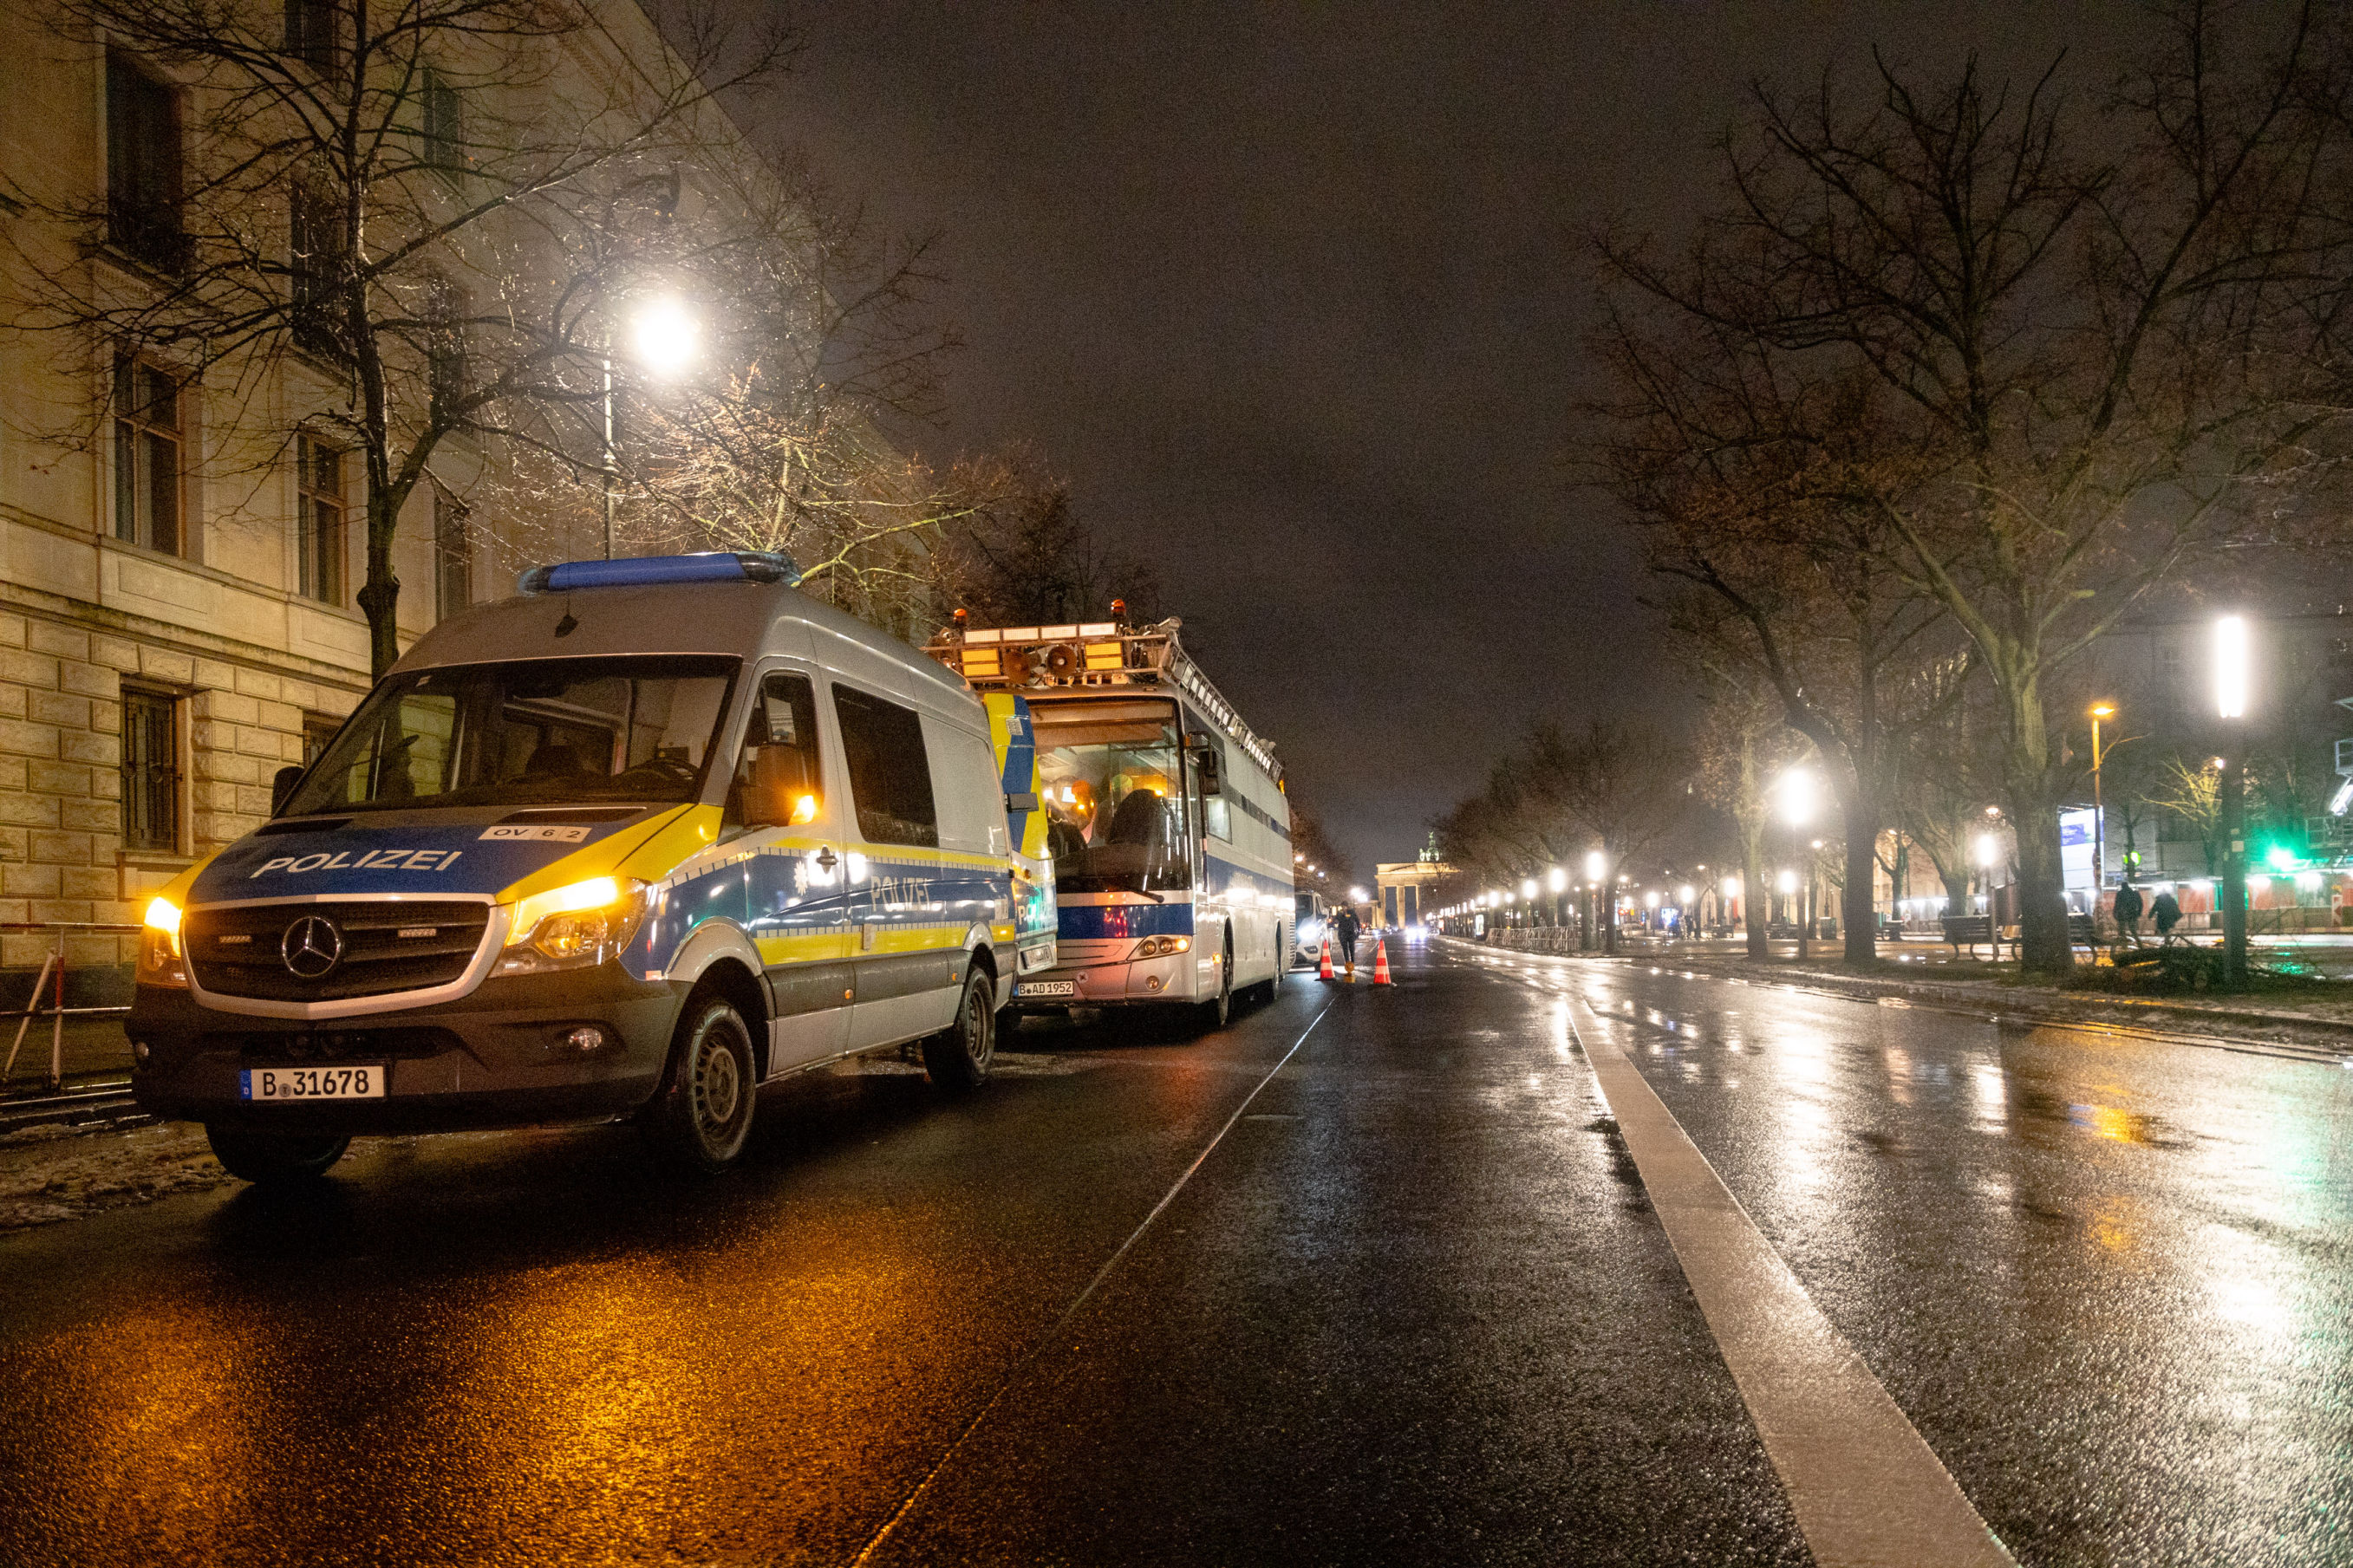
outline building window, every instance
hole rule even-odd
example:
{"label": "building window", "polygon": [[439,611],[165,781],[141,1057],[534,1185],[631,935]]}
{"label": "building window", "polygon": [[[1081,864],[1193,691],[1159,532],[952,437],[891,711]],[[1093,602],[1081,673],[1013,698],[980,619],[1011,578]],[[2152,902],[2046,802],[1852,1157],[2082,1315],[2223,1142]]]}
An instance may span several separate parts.
{"label": "building window", "polygon": [[437,494],[435,500],[435,586],[437,620],[448,619],[471,605],[470,547],[466,526],[466,508],[453,498]]}
{"label": "building window", "polygon": [[290,281],[295,341],[300,347],[313,353],[339,358],[347,356],[341,311],[347,232],[345,206],[330,181],[309,179],[295,182],[290,189]]}
{"label": "building window", "polygon": [[166,372],[126,354],[115,360],[113,395],[115,436],[115,534],[119,539],[159,551],[178,554],[184,542],[182,394],[176,380]]}
{"label": "building window", "polygon": [[134,851],[177,853],[180,846],[177,700],[168,695],[126,688],[122,692],[121,781],[124,848]]}
{"label": "building window", "polygon": [[302,718],[302,764],[306,769],[311,766],[323,752],[340,728],[341,721],[330,715],[306,712]]}
{"label": "building window", "polygon": [[464,147],[461,101],[458,88],[439,72],[427,66],[424,71],[420,96],[424,163],[445,174],[463,172],[467,160]]}
{"label": "building window", "polygon": [[343,452],[305,435],[298,440],[298,529],[300,592],[304,595],[325,604],[342,605],[343,598],[344,539],[347,507],[343,484]]}
{"label": "building window", "polygon": [[334,71],[340,63],[342,31],[339,8],[334,0],[285,0],[285,53],[322,72]]}
{"label": "building window", "polygon": [[137,258],[169,270],[185,265],[185,245],[181,225],[182,142],[178,93],[123,57],[110,53],[106,64],[109,242]]}
{"label": "building window", "polygon": [[455,423],[459,405],[465,395],[467,368],[465,324],[470,303],[464,288],[438,274],[427,280],[425,301],[427,367],[432,416],[438,425]]}

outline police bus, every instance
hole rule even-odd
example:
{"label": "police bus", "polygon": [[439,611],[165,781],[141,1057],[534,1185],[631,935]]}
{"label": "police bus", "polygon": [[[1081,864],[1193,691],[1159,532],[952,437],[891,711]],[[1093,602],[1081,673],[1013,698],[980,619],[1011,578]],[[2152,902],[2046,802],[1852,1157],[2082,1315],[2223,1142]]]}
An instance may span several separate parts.
{"label": "police bus", "polygon": [[1198,1007],[1207,1022],[1224,1024],[1237,991],[1276,992],[1289,965],[1296,921],[1287,797],[1271,746],[1250,730],[1183,649],[1176,618],[1138,629],[1113,622],[987,628],[969,626],[962,614],[928,650],[981,692],[1018,693],[1027,699],[1058,910],[1057,964],[1016,982],[1013,1005],[1020,1011],[1176,1005]]}

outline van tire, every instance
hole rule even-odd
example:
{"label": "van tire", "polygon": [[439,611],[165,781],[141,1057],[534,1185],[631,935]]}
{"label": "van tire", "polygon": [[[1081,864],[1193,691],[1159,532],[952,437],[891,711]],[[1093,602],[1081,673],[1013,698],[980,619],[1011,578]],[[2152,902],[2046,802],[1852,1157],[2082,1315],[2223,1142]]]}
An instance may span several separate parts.
{"label": "van tire", "polygon": [[954,1021],[948,1028],[925,1038],[921,1045],[927,1073],[933,1084],[952,1096],[972,1093],[986,1081],[993,1063],[998,1016],[995,1005],[994,985],[988,973],[976,963],[969,967]]}
{"label": "van tire", "polygon": [[349,1136],[261,1132],[227,1129],[206,1124],[206,1132],[216,1159],[233,1175],[255,1184],[283,1184],[317,1180],[343,1157],[350,1144]]}
{"label": "van tire", "polygon": [[740,1155],[747,1141],[757,1096],[751,1034],[737,1009],[722,996],[706,994],[694,999],[681,1019],[661,1089],[638,1122],[650,1152],[664,1165],[687,1174],[715,1175],[726,1170]]}

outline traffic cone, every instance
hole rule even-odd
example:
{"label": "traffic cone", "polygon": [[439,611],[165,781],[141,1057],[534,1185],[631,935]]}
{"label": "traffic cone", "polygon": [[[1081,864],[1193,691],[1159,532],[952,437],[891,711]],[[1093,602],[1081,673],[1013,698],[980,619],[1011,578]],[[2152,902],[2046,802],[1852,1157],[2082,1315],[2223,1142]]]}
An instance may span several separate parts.
{"label": "traffic cone", "polygon": [[1318,978],[1323,982],[1333,982],[1335,978],[1331,952],[1331,943],[1328,936],[1324,939],[1322,945],[1320,967]]}
{"label": "traffic cone", "polygon": [[1394,984],[1388,962],[1386,953],[1385,937],[1377,939],[1377,951],[1373,984],[1376,987]]}

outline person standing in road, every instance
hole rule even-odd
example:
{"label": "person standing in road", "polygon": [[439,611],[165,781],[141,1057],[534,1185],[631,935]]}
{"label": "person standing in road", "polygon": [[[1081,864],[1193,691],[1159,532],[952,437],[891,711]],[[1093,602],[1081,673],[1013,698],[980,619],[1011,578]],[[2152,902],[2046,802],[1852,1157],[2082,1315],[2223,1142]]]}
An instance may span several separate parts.
{"label": "person standing in road", "polygon": [[2126,942],[2135,947],[2139,945],[2137,926],[2143,913],[2143,900],[2139,891],[2126,879],[2120,886],[2115,897],[2113,914],[2118,931],[2120,944]]}
{"label": "person standing in road", "polygon": [[2172,932],[2182,916],[2178,903],[2169,889],[2158,892],[2149,906],[2157,934],[2161,944],[2169,944],[2172,940]]}
{"label": "person standing in road", "polygon": [[1352,982],[1355,963],[1355,952],[1361,931],[1360,922],[1353,906],[1343,904],[1332,918],[1331,932],[1337,953],[1346,969],[1345,978]]}

